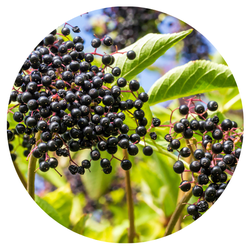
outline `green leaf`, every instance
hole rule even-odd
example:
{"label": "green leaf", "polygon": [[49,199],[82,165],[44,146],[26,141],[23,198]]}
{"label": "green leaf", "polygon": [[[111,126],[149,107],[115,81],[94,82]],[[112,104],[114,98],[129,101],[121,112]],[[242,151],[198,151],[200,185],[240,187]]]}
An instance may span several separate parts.
{"label": "green leaf", "polygon": [[[141,186],[143,200],[158,214],[162,217],[162,212],[166,216],[168,216],[174,211],[178,194],[178,188],[180,181],[180,175],[177,175],[173,170],[173,165],[178,158],[175,154],[166,150],[167,144],[168,144],[162,137],[158,137],[156,141],[146,138],[146,145],[151,146],[154,150],[153,154],[149,157],[143,158],[143,161],[138,162],[136,166],[132,168],[132,171],[137,170],[136,175],[140,175],[141,179],[142,187]],[[144,145],[143,140],[138,144]],[[188,167],[187,162],[185,166]],[[142,148],[138,151],[141,152]]]}
{"label": "green leaf", "polygon": [[237,88],[229,88],[227,89],[223,89],[215,91],[209,92],[206,94],[208,98],[208,99],[217,101],[217,102],[219,106],[219,111],[223,113],[226,113],[227,111],[234,110],[238,110],[242,109],[242,104],[240,96],[239,89]]}
{"label": "green leaf", "polygon": [[85,227],[85,224],[87,220],[89,217],[89,215],[87,214],[83,214],[79,220],[74,226],[72,230],[73,231],[79,234],[83,235]]}
{"label": "green leaf", "polygon": [[99,241],[112,242],[113,242],[112,235],[112,230],[113,228],[108,220],[102,217],[100,221],[98,221],[92,216],[87,220],[84,231],[84,236],[87,237],[94,239],[98,239]]}
{"label": "green leaf", "polygon": [[155,164],[154,168],[157,173],[163,184],[159,191],[157,199],[158,203],[161,204],[161,209],[162,207],[164,211],[167,216],[168,216],[174,211],[177,197],[178,193],[178,186],[180,182],[180,176],[176,174],[173,170],[173,165],[175,161],[171,158],[170,157],[155,150],[155,151],[151,157],[152,157],[155,163]]}
{"label": "green leaf", "polygon": [[222,111],[224,113],[230,110],[237,110],[242,109],[242,104],[240,94],[235,95],[231,100],[230,100],[226,103]]}
{"label": "green leaf", "polygon": [[82,209],[86,206],[87,203],[85,195],[84,196],[83,192],[78,192],[80,193],[75,194],[73,198],[73,202],[71,211],[70,218],[71,225],[75,225],[79,220],[83,213]]}
{"label": "green leaf", "polygon": [[[98,199],[104,194],[105,194],[110,186],[117,168],[117,164],[120,162],[115,159],[111,160],[112,171],[110,174],[106,174],[102,171],[102,167],[100,165],[100,160],[96,161],[91,161],[90,173],[88,169],[83,176],[81,176],[83,182],[86,188],[88,194],[90,198],[94,199]],[[111,157],[112,156],[105,151],[101,153],[101,158],[105,158],[110,159]],[[83,154],[82,157],[83,159],[87,159],[87,155],[85,153],[85,157]],[[116,156],[117,157],[119,157],[117,151]],[[86,153],[89,154],[89,152]]]}
{"label": "green leaf", "polygon": [[226,61],[225,60],[221,55],[219,52],[216,52],[212,57],[212,61],[218,63],[218,64],[222,64],[227,65]]}
{"label": "green leaf", "polygon": [[125,192],[123,188],[119,188],[119,189],[111,191],[110,194],[111,197],[113,202],[115,203],[113,204],[116,204],[122,201],[123,197],[124,199]]}
{"label": "green leaf", "polygon": [[[142,179],[142,184],[144,181],[147,185],[147,187],[151,193],[153,197],[158,197],[159,191],[160,188],[165,184],[162,180],[164,177],[159,174],[160,170],[161,170],[158,165],[159,161],[158,163],[157,161],[154,168],[149,168],[149,164],[146,163],[150,163],[154,162],[152,158],[152,162],[148,161],[145,163],[144,162],[140,163],[139,168],[140,166],[140,172]],[[145,191],[146,189],[144,188],[143,190]],[[149,192],[145,192],[145,194],[147,193]]]}
{"label": "green leaf", "polygon": [[219,64],[204,60],[199,60],[195,61],[192,61],[184,65],[175,68],[167,72],[166,74],[156,81],[150,89],[148,94],[149,96],[149,104],[152,105],[169,100],[211,91],[223,88],[233,87],[237,87],[236,83],[231,71],[227,66]]}
{"label": "green leaf", "polygon": [[35,202],[39,205],[41,209],[45,212],[52,218],[59,223],[64,226],[67,227],[67,223],[64,219],[53,206],[51,206],[48,202],[36,195],[35,198]]}
{"label": "green leaf", "polygon": [[[125,52],[131,50],[135,51],[137,57],[133,60],[128,60],[126,53],[122,54],[118,53],[114,55],[115,61],[112,65],[112,67],[118,67],[121,69],[122,73],[120,77],[124,77],[128,82],[132,79],[146,68],[151,65],[162,55],[170,48],[183,39],[192,32],[192,29],[191,29],[177,33],[167,34],[157,34],[151,33],[146,35],[140,39],[136,42],[120,51],[118,52]],[[107,72],[112,72],[109,68]]]}
{"label": "green leaf", "polygon": [[[58,176],[60,175],[53,170],[53,169],[49,169],[51,170],[45,173],[45,172],[38,171],[37,174],[41,176],[47,181],[54,185],[54,186],[58,188],[59,187],[61,187],[65,185],[67,181],[65,176]],[[38,166],[38,163],[37,164]]]}
{"label": "green leaf", "polygon": [[69,184],[68,184],[64,186],[55,190],[55,191],[49,193],[44,196],[43,195],[43,200],[44,200],[49,203],[52,207],[57,210],[57,212],[61,215],[64,220],[66,224],[66,227],[69,227],[70,223],[70,215],[72,207],[73,199],[73,195],[71,191],[70,186]]}

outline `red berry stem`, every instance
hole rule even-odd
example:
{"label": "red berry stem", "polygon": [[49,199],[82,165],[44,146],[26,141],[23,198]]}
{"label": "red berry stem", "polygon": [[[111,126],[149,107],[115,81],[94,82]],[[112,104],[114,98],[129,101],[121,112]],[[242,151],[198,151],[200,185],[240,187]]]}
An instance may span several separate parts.
{"label": "red berry stem", "polygon": [[90,54],[95,55],[101,56],[102,58],[103,54],[97,53],[94,51],[95,52],[90,52]]}
{"label": "red berry stem", "polygon": [[232,176],[233,174],[233,172],[227,169],[226,168],[225,172]]}
{"label": "red berry stem", "polygon": [[64,27],[67,25],[73,28],[75,28],[73,26],[66,22],[65,21]]}

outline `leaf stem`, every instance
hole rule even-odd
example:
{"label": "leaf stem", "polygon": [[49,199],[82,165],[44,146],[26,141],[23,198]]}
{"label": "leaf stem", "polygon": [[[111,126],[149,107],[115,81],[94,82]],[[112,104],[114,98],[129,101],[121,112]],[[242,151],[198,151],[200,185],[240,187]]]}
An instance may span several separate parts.
{"label": "leaf stem", "polygon": [[[128,171],[125,171],[125,178],[126,196],[128,211],[129,224],[128,233],[128,241],[129,243],[133,243],[134,242],[134,238],[136,235],[135,231],[134,218],[134,211],[133,202],[131,185],[129,169]],[[123,149],[123,151],[124,159],[128,159],[128,154],[126,149]]]}

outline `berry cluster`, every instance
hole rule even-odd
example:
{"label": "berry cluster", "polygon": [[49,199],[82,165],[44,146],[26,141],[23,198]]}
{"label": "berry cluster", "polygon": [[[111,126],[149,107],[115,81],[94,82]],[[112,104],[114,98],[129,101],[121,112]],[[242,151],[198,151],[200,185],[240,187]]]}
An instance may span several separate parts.
{"label": "berry cluster", "polygon": [[[115,156],[119,146],[130,155],[135,156],[138,152],[137,144],[147,133],[146,126],[148,122],[142,108],[144,103],[148,101],[148,96],[145,92],[139,93],[140,83],[136,80],[128,81],[121,76],[121,68],[112,66],[115,59],[113,55],[117,53],[126,53],[128,60],[134,60],[137,54],[133,51],[120,52],[116,49],[115,53],[107,54],[97,53],[97,49],[102,45],[109,47],[113,45],[113,39],[108,36],[102,38],[94,37],[91,42],[94,52],[84,53],[84,39],[80,36],[75,36],[71,42],[68,36],[71,32],[66,23],[59,33],[55,30],[45,37],[26,59],[17,76],[10,97],[10,103],[13,102],[13,106],[9,108],[8,112],[13,113],[13,120],[17,123],[13,129],[7,128],[8,139],[11,152],[13,148],[11,143],[17,135],[22,139],[21,147],[27,148],[23,152],[27,159],[32,156],[39,159],[39,169],[45,173],[51,168],[55,169],[58,165],[57,157],[69,157],[70,164],[68,168],[72,175],[78,174],[83,175],[86,169],[90,169],[92,161],[100,160],[100,164],[104,173],[108,174],[112,171],[111,160],[116,159],[121,161],[121,167],[125,170],[129,170],[133,164],[127,159],[120,159]],[[90,160],[84,158],[80,165],[73,161],[71,153],[84,149],[90,149]],[[125,123],[126,113],[132,115],[138,126],[132,129]],[[135,99],[124,99],[122,92],[131,92]],[[143,149],[144,155],[151,155],[153,151],[149,145]],[[101,158],[101,151],[106,151],[111,155],[111,159]],[[97,56],[102,59],[99,67],[92,63]],[[73,32],[78,32],[78,27],[72,27]],[[135,130],[133,134],[128,135],[129,130]],[[15,160],[16,156],[13,152],[11,159]],[[106,72],[107,67],[111,69],[111,73]],[[127,87],[126,91],[121,89]],[[14,108],[19,110],[13,112]]]}
{"label": "berry cluster", "polygon": [[[181,53],[182,55],[186,60],[187,61],[194,60],[198,60],[202,59],[207,60],[209,59],[209,45],[205,40],[203,37],[197,30],[193,29],[193,32],[187,37],[188,38],[183,40],[184,44],[183,49]],[[194,28],[186,24],[184,30],[187,29]]]}
{"label": "berry cluster", "polygon": [[[181,174],[181,179],[180,188],[184,193],[192,189],[192,195],[199,198],[197,202],[188,206],[187,209],[188,214],[193,216],[194,220],[202,216],[201,212],[205,212],[209,207],[209,203],[212,204],[218,199],[226,187],[237,165],[240,156],[243,138],[243,132],[238,126],[236,122],[229,119],[224,119],[220,122],[219,116],[213,114],[218,109],[218,105],[216,101],[210,101],[206,103],[201,100],[194,97],[186,100],[188,104],[184,104],[172,111],[171,118],[174,112],[178,110],[180,115],[185,116],[178,121],[172,123],[170,117],[170,124],[165,126],[170,128],[169,133],[165,135],[165,140],[169,143],[167,149],[170,153],[174,151],[178,153],[178,160],[173,164],[173,169],[177,174]],[[185,166],[181,158],[187,158],[191,158],[189,166]],[[183,177],[185,172],[191,173],[191,181]],[[181,146],[183,140],[185,140],[185,146]],[[208,112],[212,113],[211,117],[208,118]]]}
{"label": "berry cluster", "polygon": [[153,10],[145,8],[131,7],[114,7],[108,8],[103,9],[104,14],[107,15],[108,19],[103,26],[105,27],[104,32],[109,33],[111,32],[119,34],[115,37],[114,42],[118,47],[120,49],[124,48],[129,45],[135,42],[139,38],[149,33],[158,33],[157,25],[156,24],[160,22],[159,18],[160,12]]}

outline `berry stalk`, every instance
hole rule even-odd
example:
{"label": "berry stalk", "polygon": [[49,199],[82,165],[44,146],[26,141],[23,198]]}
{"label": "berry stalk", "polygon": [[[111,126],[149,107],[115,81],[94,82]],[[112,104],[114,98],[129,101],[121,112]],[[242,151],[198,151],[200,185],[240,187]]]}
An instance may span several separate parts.
{"label": "berry stalk", "polygon": [[164,236],[167,236],[171,234],[185,206],[187,202],[188,202],[192,195],[192,189],[189,190],[189,191],[185,193],[180,201],[177,205],[175,210],[171,217],[171,218],[165,231]]}
{"label": "berry stalk", "polygon": [[[129,224],[128,233],[128,241],[129,243],[133,243],[134,242],[134,238],[136,235],[135,231],[134,218],[134,211],[132,194],[131,183],[130,179],[130,175],[129,171],[125,171],[125,181],[126,195],[128,211]],[[128,159],[128,154],[126,149],[123,149],[123,151],[124,159]]]}

